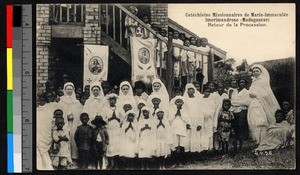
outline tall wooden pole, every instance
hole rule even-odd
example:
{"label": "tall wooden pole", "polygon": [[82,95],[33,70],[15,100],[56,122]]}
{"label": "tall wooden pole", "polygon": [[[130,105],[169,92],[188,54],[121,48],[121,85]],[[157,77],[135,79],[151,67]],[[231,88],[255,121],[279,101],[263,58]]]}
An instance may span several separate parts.
{"label": "tall wooden pole", "polygon": [[214,78],[214,55],[213,48],[210,48],[208,59],[208,74],[209,72],[208,77],[208,81],[212,82],[214,80],[213,76]]}
{"label": "tall wooden pole", "polygon": [[167,52],[166,69],[166,78],[167,88],[170,98],[172,97],[172,92],[174,81],[174,68],[173,51],[172,41],[173,37],[172,38],[173,33],[171,32],[169,32],[168,35],[168,41],[167,46],[168,52]]}

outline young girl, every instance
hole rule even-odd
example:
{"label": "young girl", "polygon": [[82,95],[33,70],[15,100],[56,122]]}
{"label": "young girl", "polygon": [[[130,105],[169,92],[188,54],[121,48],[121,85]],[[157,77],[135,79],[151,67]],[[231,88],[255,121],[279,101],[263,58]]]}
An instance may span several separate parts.
{"label": "young girl", "polygon": [[108,160],[107,170],[108,169],[116,169],[118,165],[117,165],[120,149],[120,124],[121,120],[119,115],[117,102],[118,96],[115,94],[109,94],[108,96],[107,94],[107,99],[109,102],[109,106],[105,107],[103,115],[104,115],[104,119],[107,123],[106,127],[110,141],[109,145],[107,145],[107,149],[106,156]]}
{"label": "young girl", "polygon": [[142,113],[142,114],[138,123],[138,133],[139,139],[138,144],[139,142],[138,149],[138,157],[140,160],[142,165],[142,169],[149,169],[149,163],[153,155],[154,157],[155,153],[155,129],[154,118],[150,117],[150,110],[145,106],[141,109]]}
{"label": "young girl", "polygon": [[121,128],[120,139],[121,144],[125,146],[120,150],[120,155],[123,159],[125,164],[126,169],[131,169],[133,168],[134,158],[137,156],[138,152],[138,133],[137,128],[136,115],[134,111],[132,110],[130,110],[125,113],[125,120]]}
{"label": "young girl", "polygon": [[187,142],[188,140],[187,146],[189,146],[188,150],[192,153],[195,153],[191,155],[192,160],[196,159],[199,155],[195,154],[196,152],[200,153],[202,150],[201,145],[202,135],[203,131],[202,128],[204,124],[204,120],[203,115],[202,108],[201,104],[202,96],[196,89],[193,84],[190,83],[186,85],[185,90],[184,99],[187,110],[190,118],[191,124],[191,129],[189,133],[188,132],[188,137]]}
{"label": "young girl", "polygon": [[70,166],[71,165],[73,164],[71,157],[70,143],[70,139],[69,130],[67,129],[68,128],[63,126],[65,125],[64,118],[62,117],[56,117],[55,121],[56,129],[54,129],[52,134],[54,143],[54,149],[52,152],[53,159],[52,164],[53,165],[55,169],[59,169],[66,170],[69,163]]}
{"label": "young girl", "polygon": [[174,97],[170,104],[169,112],[169,116],[168,118],[170,122],[173,135],[173,139],[174,141],[172,146],[173,156],[175,160],[176,165],[178,166],[179,164],[179,160],[182,159],[185,151],[186,142],[187,130],[191,128],[190,124],[190,120],[188,114],[188,112],[184,103],[184,100],[182,96],[177,96],[175,97]]}
{"label": "young girl", "polygon": [[152,97],[151,103],[152,101],[152,105],[149,106],[151,106],[150,108],[150,112],[152,117],[155,117],[158,109],[160,108],[161,100],[159,97],[160,96],[155,95],[150,97]]}
{"label": "young girl", "polygon": [[154,128],[156,132],[155,136],[157,137],[154,139],[156,143],[155,154],[157,158],[159,167],[159,169],[165,169],[165,160],[167,156],[171,154],[171,147],[173,143],[172,133],[171,132],[169,122],[165,115],[164,111],[160,109],[158,109],[158,111],[156,114],[155,122],[155,126]]}
{"label": "young girl", "polygon": [[94,129],[93,135],[94,137],[94,146],[95,166],[97,170],[99,164],[100,169],[102,169],[103,162],[103,158],[107,150],[107,146],[109,143],[109,137],[105,127],[106,123],[103,119],[102,116],[96,116],[94,120],[91,123],[96,126]]}
{"label": "young girl", "polygon": [[204,91],[204,95],[202,100],[202,104],[201,105],[204,110],[203,109],[204,121],[203,130],[202,149],[205,150],[212,150],[213,148],[213,133],[216,132],[217,123],[217,119],[214,118],[214,116],[216,108],[216,104],[214,100],[210,95],[210,88],[206,87],[205,87]]}
{"label": "young girl", "polygon": [[219,134],[220,138],[220,142],[222,146],[222,152],[224,153],[228,153],[229,143],[230,136],[234,135],[234,132],[232,127],[232,123],[234,119],[233,113],[230,111],[229,110],[231,106],[231,103],[229,99],[224,99],[223,102],[221,111],[219,112],[218,121],[218,126],[217,130]]}

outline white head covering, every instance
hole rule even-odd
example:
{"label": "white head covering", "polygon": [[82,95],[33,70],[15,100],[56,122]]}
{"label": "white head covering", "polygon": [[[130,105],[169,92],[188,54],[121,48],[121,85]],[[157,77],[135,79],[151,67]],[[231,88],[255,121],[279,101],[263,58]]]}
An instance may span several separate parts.
{"label": "white head covering", "polygon": [[192,83],[188,83],[187,85],[186,83],[185,90],[183,97],[185,98],[189,98],[188,91],[188,89],[193,88],[194,90],[194,96],[198,98],[198,97],[202,97],[202,96],[198,90],[197,92],[197,90],[193,84]]}
{"label": "white head covering", "polygon": [[118,95],[114,93],[111,93],[106,95],[107,100],[109,100],[111,98],[116,97],[114,98],[119,99],[119,96]]}
{"label": "white head covering", "polygon": [[[261,66],[263,65],[256,64],[252,66],[252,70],[255,68],[259,68],[261,71],[261,73],[257,79],[260,80],[261,80],[266,83],[270,84],[270,77],[268,72],[265,67]],[[252,77],[253,80],[257,78],[253,77]]]}
{"label": "white head covering", "polygon": [[[73,83],[69,82],[68,82],[64,84],[64,86],[63,90],[64,94],[60,99],[60,101],[61,101],[68,104],[72,103],[79,102],[76,98],[75,92],[75,88]],[[66,90],[67,86],[71,86],[73,90],[71,96],[67,95]]]}
{"label": "white head covering", "polygon": [[252,83],[249,90],[251,92],[255,92],[257,97],[256,97],[259,101],[264,109],[264,110],[266,113],[267,118],[268,122],[269,125],[275,123],[275,119],[274,114],[275,116],[275,111],[280,108],[279,104],[270,86],[270,77],[268,71],[261,65],[255,64],[257,65],[253,65],[252,69],[256,67],[260,69],[261,71],[261,73],[258,78],[252,77]]}
{"label": "white head covering", "polygon": [[[152,94],[156,94],[167,99],[168,101],[169,99],[169,95],[167,90],[163,82],[159,79],[154,79],[152,82],[152,92],[153,90]],[[154,91],[153,85],[156,83],[159,83],[161,87],[160,88],[158,92]]]}
{"label": "white head covering", "polygon": [[[121,81],[119,92],[119,98],[122,99],[125,97],[125,98],[128,97],[134,97],[133,92],[133,90],[131,84],[127,81],[123,81],[122,83]],[[122,88],[124,85],[127,85],[129,89],[128,90],[128,94],[126,95],[123,93]]]}
{"label": "white head covering", "polygon": [[94,87],[98,87],[100,91],[98,96],[100,97],[104,97],[104,93],[100,82],[93,82],[90,86],[90,94],[92,95],[89,95],[94,97],[92,90]]}

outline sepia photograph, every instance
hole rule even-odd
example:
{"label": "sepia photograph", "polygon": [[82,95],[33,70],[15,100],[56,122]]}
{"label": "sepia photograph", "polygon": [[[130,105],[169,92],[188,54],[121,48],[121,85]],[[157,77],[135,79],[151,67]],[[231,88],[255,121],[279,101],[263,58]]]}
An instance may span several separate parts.
{"label": "sepia photograph", "polygon": [[36,170],[201,170],[296,170],[295,124],[296,120],[296,6],[292,3],[253,3],[249,4],[233,3],[186,3],[86,4],[36,4],[36,98]]}

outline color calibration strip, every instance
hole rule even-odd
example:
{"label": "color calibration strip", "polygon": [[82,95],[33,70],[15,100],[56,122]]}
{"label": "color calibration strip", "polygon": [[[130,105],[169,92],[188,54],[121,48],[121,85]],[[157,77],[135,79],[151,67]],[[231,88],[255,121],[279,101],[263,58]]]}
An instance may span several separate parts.
{"label": "color calibration strip", "polygon": [[13,128],[13,63],[12,54],[13,54],[12,50],[13,20],[13,6],[11,5],[7,5],[6,8],[6,23],[7,53],[7,82],[7,165],[7,169],[8,173],[13,173],[14,171],[14,155]]}
{"label": "color calibration strip", "polygon": [[22,93],[21,95],[22,87],[22,35],[21,18],[22,10],[22,6],[20,5],[14,5],[13,8],[13,41],[12,45],[13,51],[13,103],[13,126],[14,156],[14,173],[18,173],[22,172],[22,106],[21,99]]}

